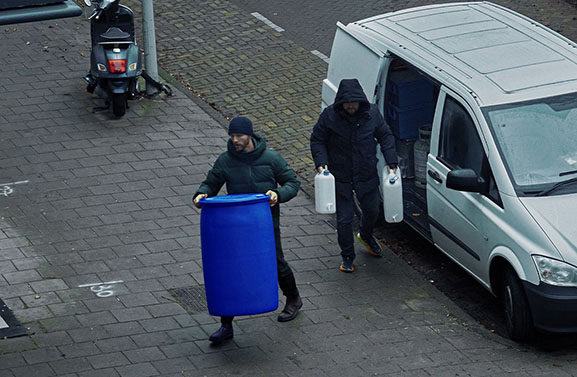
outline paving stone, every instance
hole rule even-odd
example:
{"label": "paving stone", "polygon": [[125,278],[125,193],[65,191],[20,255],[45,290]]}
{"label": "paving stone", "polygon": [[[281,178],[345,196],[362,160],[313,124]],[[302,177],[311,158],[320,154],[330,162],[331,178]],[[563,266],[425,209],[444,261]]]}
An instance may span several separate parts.
{"label": "paving stone", "polygon": [[158,372],[151,363],[141,363],[139,364],[134,364],[116,368],[120,376],[125,377],[142,377],[155,376],[160,374]]}
{"label": "paving stone", "polygon": [[158,347],[152,347],[148,348],[142,348],[134,350],[126,351],[124,353],[127,358],[133,363],[139,363],[157,361],[166,359],[166,357]]}

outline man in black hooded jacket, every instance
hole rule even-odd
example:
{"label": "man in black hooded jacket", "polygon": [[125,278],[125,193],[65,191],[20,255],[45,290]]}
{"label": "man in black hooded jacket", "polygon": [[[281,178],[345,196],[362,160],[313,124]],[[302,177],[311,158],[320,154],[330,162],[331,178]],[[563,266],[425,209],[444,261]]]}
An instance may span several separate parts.
{"label": "man in black hooded jacket", "polygon": [[354,272],[353,262],[355,255],[352,228],[354,213],[353,190],[356,195],[362,211],[361,227],[357,237],[370,253],[376,256],[382,256],[382,248],[372,235],[379,212],[379,180],[377,170],[377,142],[380,146],[388,169],[396,170],[398,164],[394,137],[375,105],[371,105],[357,79],[343,79],[339,85],[334,104],[326,108],[321,114],[312,131],[310,146],[316,169],[320,172],[328,167],[335,178],[336,184],[337,230],[342,259],[340,270],[344,272]]}

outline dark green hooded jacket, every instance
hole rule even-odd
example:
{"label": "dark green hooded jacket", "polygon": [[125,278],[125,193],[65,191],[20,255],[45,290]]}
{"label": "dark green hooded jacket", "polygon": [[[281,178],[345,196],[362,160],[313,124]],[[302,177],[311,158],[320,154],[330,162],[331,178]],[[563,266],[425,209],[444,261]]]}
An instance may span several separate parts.
{"label": "dark green hooded jacket", "polygon": [[[201,193],[207,194],[209,197],[217,195],[221,188],[225,183],[228,194],[265,193],[269,190],[275,191],[278,195],[278,203],[286,202],[296,196],[300,187],[299,182],[294,171],[281,156],[278,152],[266,148],[266,141],[264,137],[254,133],[253,138],[255,149],[248,153],[237,152],[231,140],[228,140],[227,151],[221,154],[193,197]],[[273,217],[278,218],[280,213],[279,204],[271,208]]]}

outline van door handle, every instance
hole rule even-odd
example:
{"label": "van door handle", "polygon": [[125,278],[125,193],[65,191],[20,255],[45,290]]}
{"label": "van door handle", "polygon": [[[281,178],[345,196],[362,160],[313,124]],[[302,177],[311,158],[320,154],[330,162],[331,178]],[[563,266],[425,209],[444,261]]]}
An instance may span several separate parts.
{"label": "van door handle", "polygon": [[430,170],[427,171],[427,172],[430,177],[439,183],[441,183],[443,182],[438,173],[434,171]]}

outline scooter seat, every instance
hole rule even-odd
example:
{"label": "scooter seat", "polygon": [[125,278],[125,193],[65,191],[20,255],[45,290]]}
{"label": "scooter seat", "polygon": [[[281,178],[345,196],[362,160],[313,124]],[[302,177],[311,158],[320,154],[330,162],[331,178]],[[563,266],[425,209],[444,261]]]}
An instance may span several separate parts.
{"label": "scooter seat", "polygon": [[100,35],[102,38],[110,40],[125,40],[131,38],[131,34],[127,33],[116,27],[110,27],[106,32]]}

